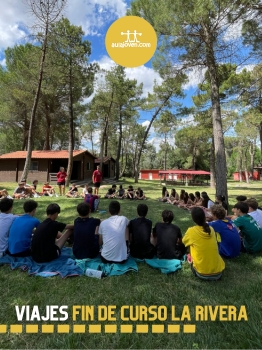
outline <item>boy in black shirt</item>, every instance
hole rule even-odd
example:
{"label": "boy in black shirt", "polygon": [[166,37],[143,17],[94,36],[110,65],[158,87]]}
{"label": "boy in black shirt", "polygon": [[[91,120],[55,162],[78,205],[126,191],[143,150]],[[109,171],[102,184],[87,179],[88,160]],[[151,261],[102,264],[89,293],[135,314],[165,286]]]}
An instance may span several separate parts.
{"label": "boy in black shirt", "polygon": [[[69,237],[73,232],[74,225],[69,225],[55,221],[60,213],[60,208],[58,204],[52,203],[46,208],[47,219],[42,222],[36,229],[33,236],[31,249],[32,253],[32,258],[37,262],[49,262],[55,259],[60,256],[62,247],[63,247]],[[64,229],[66,229],[65,234],[60,234]]]}
{"label": "boy in black shirt", "polygon": [[74,222],[74,240],[73,251],[74,255],[77,259],[94,258],[98,255],[99,251],[99,235],[96,233],[100,224],[100,219],[89,217],[90,211],[91,213],[90,206],[88,203],[83,202],[77,205],[77,209],[79,216]]}
{"label": "boy in black shirt", "polygon": [[151,220],[145,218],[147,214],[148,210],[147,205],[143,204],[139,204],[137,207],[137,212],[139,217],[130,221],[129,225],[130,241],[131,242],[130,247],[130,252],[133,257],[141,259],[150,259],[154,257],[155,253],[155,248],[153,244],[151,244],[150,240],[151,236],[152,224]]}
{"label": "boy in black shirt", "polygon": [[111,188],[110,188],[105,196],[105,198],[115,198],[116,194],[116,186],[114,183]]}
{"label": "boy in black shirt", "polygon": [[186,249],[182,241],[182,236],[180,228],[172,223],[174,216],[173,212],[169,210],[164,210],[162,213],[162,218],[163,222],[156,224],[153,230],[153,235],[157,250],[157,257],[160,259],[182,259],[184,254],[186,253]]}

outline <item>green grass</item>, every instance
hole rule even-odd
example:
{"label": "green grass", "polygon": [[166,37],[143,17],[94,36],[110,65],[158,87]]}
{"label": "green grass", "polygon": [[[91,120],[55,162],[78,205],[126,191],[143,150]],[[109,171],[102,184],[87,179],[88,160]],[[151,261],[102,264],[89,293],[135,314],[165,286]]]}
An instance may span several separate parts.
{"label": "green grass", "polygon": [[[89,348],[112,349],[135,348],[139,349],[146,348],[152,349],[165,348],[242,348],[261,348],[262,342],[261,328],[262,298],[261,288],[262,282],[262,254],[254,256],[243,254],[239,257],[230,261],[226,261],[226,269],[221,281],[213,282],[205,282],[193,277],[188,264],[184,264],[183,269],[172,275],[164,275],[142,263],[138,264],[139,272],[127,274],[119,277],[111,277],[100,280],[84,277],[68,278],[63,280],[59,277],[47,278],[29,277],[27,273],[17,270],[11,271],[9,266],[0,266],[0,291],[1,295],[0,312],[0,324],[17,324],[15,305],[38,305],[43,313],[47,305],[69,305],[69,324],[73,325],[71,310],[72,305],[116,305],[117,327],[126,323],[121,321],[119,311],[122,305],[166,305],[169,311],[174,304],[177,310],[176,314],[180,315],[184,305],[189,305],[192,321],[176,322],[170,322],[170,312],[167,321],[145,322],[126,322],[129,324],[149,324],[149,334],[121,334],[118,330],[117,334],[105,334],[103,327],[106,322],[102,322],[102,334],[75,334],[71,332],[67,334],[15,334],[9,333],[0,335],[0,348],[51,348],[65,349]],[[161,213],[165,208],[172,209],[175,215],[175,222],[181,229],[183,234],[192,223],[189,213],[179,208],[155,201],[161,194],[161,185],[157,182],[140,181],[140,185],[149,199],[145,202],[149,208],[148,217],[155,223],[161,220]],[[195,322],[194,317],[194,310],[196,305],[234,305],[238,308],[245,304],[247,311],[248,321],[231,322],[211,321]],[[45,207],[54,200],[61,206],[60,222],[72,223],[76,215],[76,206],[82,199],[72,199],[44,197],[38,199],[37,217],[42,221],[45,217]],[[229,181],[229,200],[231,207],[235,202],[235,197],[241,194],[256,197],[261,205],[262,201],[261,182],[256,182],[249,185]],[[196,324],[196,334],[167,334],[167,324]],[[121,214],[126,216],[130,219],[135,217],[137,202],[125,200],[121,202]],[[151,324],[165,324],[165,334],[152,334],[151,329]],[[188,187],[189,192],[206,190],[213,199],[215,191],[206,187]],[[18,199],[14,204],[14,213],[21,213],[23,201]],[[11,192],[15,185],[10,183],[0,183],[0,188],[4,187]],[[101,199],[100,209],[107,209],[110,199]],[[108,213],[93,215],[104,219],[108,217]],[[109,186],[100,190],[100,194],[105,194]],[[124,184],[125,188],[131,181],[126,179]],[[181,186],[175,186],[176,190],[180,190]],[[80,320],[80,324],[90,324]],[[56,325],[60,322],[49,322]]]}

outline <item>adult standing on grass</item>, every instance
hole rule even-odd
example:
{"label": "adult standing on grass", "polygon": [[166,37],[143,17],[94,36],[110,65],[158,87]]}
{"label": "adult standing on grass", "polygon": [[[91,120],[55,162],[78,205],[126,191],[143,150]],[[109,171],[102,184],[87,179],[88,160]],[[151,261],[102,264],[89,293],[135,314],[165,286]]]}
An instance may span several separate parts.
{"label": "adult standing on grass", "polygon": [[57,184],[59,188],[59,193],[61,197],[62,194],[65,195],[65,183],[67,175],[67,173],[65,171],[64,167],[60,167],[60,170],[57,174]]}
{"label": "adult standing on grass", "polygon": [[95,190],[94,194],[97,195],[98,195],[99,190],[102,179],[102,172],[100,171],[100,167],[98,164],[97,168],[98,169],[94,171],[92,177],[92,181],[94,184]]}

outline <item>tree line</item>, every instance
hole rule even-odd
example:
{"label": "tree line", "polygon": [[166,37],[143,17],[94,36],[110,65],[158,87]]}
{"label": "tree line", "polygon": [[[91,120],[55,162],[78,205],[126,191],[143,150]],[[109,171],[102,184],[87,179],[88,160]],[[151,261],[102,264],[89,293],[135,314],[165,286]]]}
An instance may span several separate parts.
{"label": "tree line", "polygon": [[[44,0],[29,2],[30,7],[42,30],[37,32],[34,43],[14,46],[5,51],[6,67],[0,67],[0,152],[4,153],[16,150],[27,150],[29,155],[24,170],[24,178],[29,168],[32,149],[69,149],[68,171],[70,180],[73,149],[78,149],[84,138],[89,140],[91,151],[102,158],[108,154],[116,159],[116,179],[127,173],[138,180],[140,166],[152,169],[153,165],[164,169],[170,167],[211,169],[211,184],[215,186],[217,193],[227,196],[227,176],[234,170],[252,170],[255,163],[261,161],[262,135],[261,64],[261,20],[262,6],[261,1],[240,0],[197,0],[193,1],[171,0],[133,0],[127,14],[141,16],[151,23],[157,33],[159,45],[152,65],[163,81],[154,85],[153,92],[144,97],[142,84],[138,84],[136,80],[127,78],[125,68],[116,65],[108,71],[101,70],[98,65],[90,63],[91,45],[84,37],[83,28],[72,25],[67,18],[61,16],[66,1]],[[184,87],[188,80],[192,69],[201,69],[206,72],[193,97],[193,108],[184,108],[179,102],[185,95]],[[149,140],[151,127],[161,139],[160,150],[156,150]],[[149,122],[145,128],[139,121],[140,116],[146,114]],[[85,99],[93,94],[93,98],[86,104]],[[175,137],[175,147],[168,142]]]}

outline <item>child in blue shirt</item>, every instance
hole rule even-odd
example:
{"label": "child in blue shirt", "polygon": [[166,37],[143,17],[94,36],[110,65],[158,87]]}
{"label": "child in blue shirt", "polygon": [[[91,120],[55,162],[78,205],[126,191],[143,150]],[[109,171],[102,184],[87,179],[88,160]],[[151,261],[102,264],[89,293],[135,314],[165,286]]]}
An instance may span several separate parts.
{"label": "child in blue shirt", "polygon": [[25,214],[19,217],[14,220],[10,229],[8,241],[8,254],[18,257],[25,257],[31,255],[31,250],[30,250],[33,231],[40,223],[38,219],[34,217],[38,203],[33,200],[27,200],[23,206]]}
{"label": "child in blue shirt", "polygon": [[231,221],[227,219],[225,219],[226,215],[226,211],[221,204],[214,204],[210,209],[212,215],[214,219],[214,221],[208,223],[221,238],[217,237],[219,252],[220,255],[227,258],[234,258],[240,254],[241,244],[241,240],[238,231]]}

